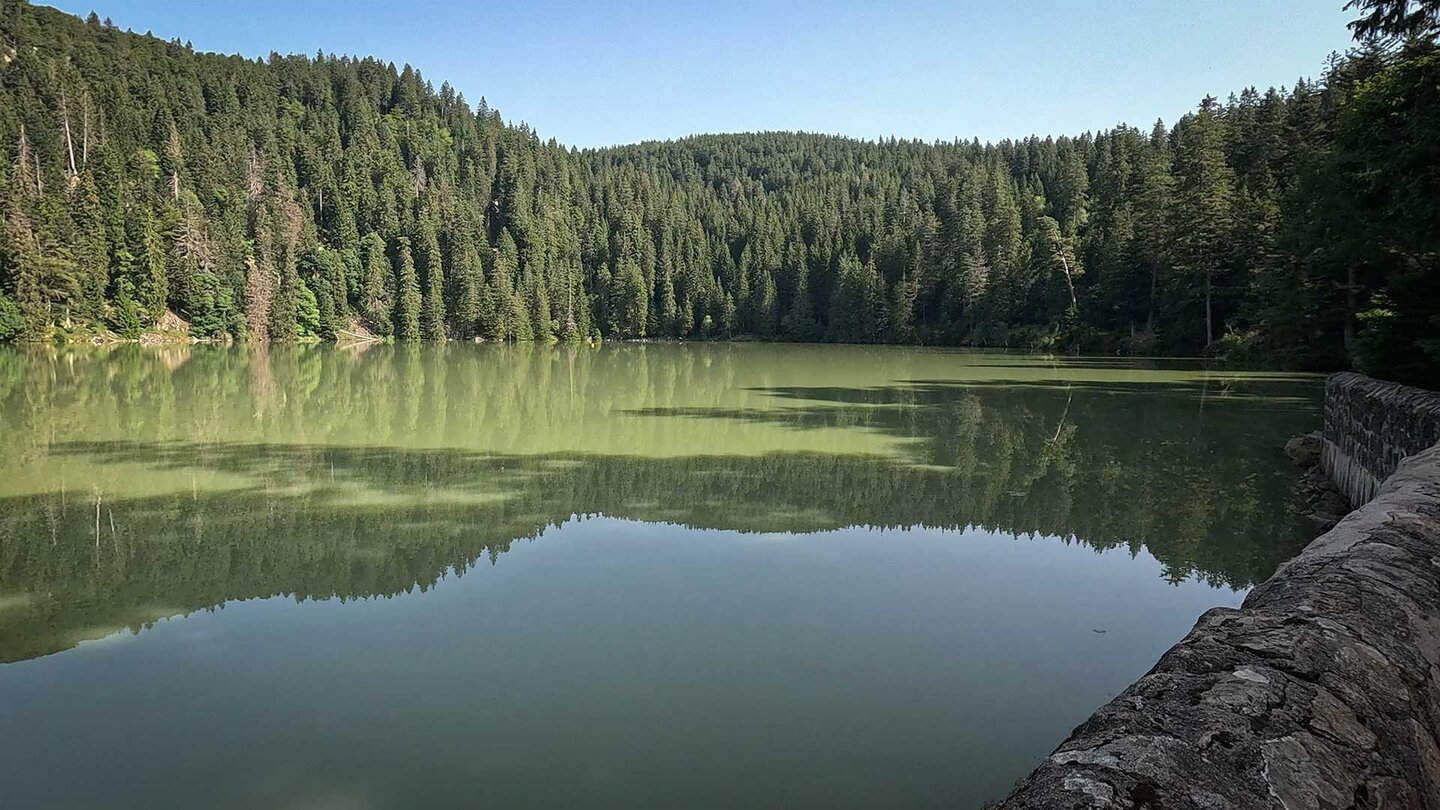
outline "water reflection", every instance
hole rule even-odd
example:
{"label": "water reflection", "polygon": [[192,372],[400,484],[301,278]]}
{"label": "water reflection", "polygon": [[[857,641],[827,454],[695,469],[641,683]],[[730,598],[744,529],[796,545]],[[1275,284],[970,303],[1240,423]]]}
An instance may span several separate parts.
{"label": "water reflection", "polygon": [[1194,577],[1239,589],[1265,577],[1309,538],[1289,508],[1291,477],[1276,451],[1315,418],[1316,381],[1287,375],[1214,374],[1189,364],[1033,360],[1021,357],[885,348],[651,345],[585,349],[518,346],[376,347],[362,353],[329,348],[3,351],[0,360],[0,662],[65,650],[78,640],[239,599],[278,595],[312,598],[385,596],[427,588],[449,570],[459,574],[576,515],[605,515],[687,527],[809,533],[848,526],[974,528],[1013,535],[1045,535],[1095,548],[1149,549],[1172,582]]}

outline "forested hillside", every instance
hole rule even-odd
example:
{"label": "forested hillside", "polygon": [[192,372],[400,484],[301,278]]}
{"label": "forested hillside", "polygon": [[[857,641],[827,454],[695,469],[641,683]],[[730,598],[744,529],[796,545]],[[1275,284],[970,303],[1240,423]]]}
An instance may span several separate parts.
{"label": "forested hillside", "polygon": [[4,236],[0,257],[0,339],[41,340],[140,335],[163,321],[201,335],[260,341],[372,333],[401,340],[686,337],[1008,346],[1115,353],[1217,353],[1323,369],[1355,363],[1384,377],[1433,383],[1440,375],[1440,61],[1430,17],[1384,17],[1395,2],[1366,0],[1370,37],[1351,55],[1330,60],[1321,80],[1204,101],[1174,124],[988,144],[864,140],[796,133],[712,135],[584,152],[568,149],[403,66],[343,56],[219,56],[14,0],[2,0],[0,87]]}

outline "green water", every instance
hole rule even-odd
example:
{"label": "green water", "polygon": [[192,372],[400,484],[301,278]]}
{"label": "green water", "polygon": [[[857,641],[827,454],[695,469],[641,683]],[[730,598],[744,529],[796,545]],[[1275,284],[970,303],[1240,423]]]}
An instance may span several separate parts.
{"label": "green water", "polygon": [[0,350],[0,807],[886,807],[975,806],[1000,796],[1091,711],[1137,677],[1209,607],[1234,604],[1309,539],[1280,446],[1318,423],[1319,379],[1287,374],[1208,372],[1196,363],[1048,358],[924,349],[717,344],[681,345],[382,347]]}

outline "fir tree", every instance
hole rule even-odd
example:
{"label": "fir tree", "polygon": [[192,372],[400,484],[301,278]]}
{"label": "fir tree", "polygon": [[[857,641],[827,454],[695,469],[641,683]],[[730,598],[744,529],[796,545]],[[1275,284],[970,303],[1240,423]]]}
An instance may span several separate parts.
{"label": "fir tree", "polygon": [[395,310],[395,337],[403,341],[415,341],[421,338],[421,302],[420,282],[411,252],[411,243],[408,237],[398,237],[396,241],[396,250],[395,263],[397,299]]}

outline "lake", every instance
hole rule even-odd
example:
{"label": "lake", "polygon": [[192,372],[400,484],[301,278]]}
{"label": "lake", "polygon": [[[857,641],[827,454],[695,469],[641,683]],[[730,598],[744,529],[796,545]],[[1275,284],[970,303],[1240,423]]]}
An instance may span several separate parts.
{"label": "lake", "polygon": [[1205,370],[1198,362],[1043,357],[926,348],[730,344],[512,345],[0,349],[0,807],[751,807],[974,807],[1001,796],[1079,722],[1145,671],[1211,606],[1232,606],[1312,537],[1282,443],[1319,425],[1319,377]]}

